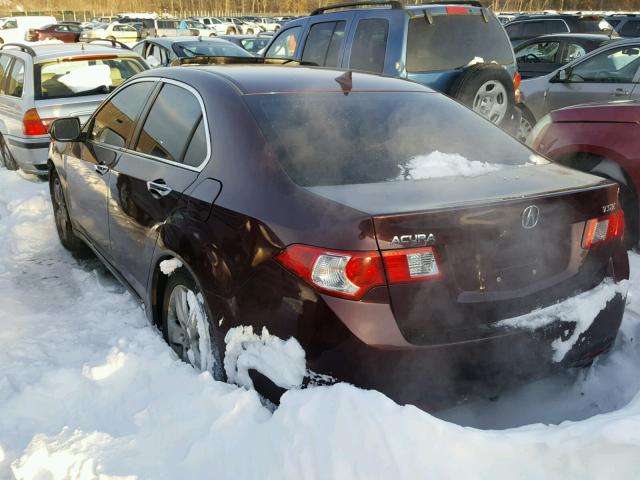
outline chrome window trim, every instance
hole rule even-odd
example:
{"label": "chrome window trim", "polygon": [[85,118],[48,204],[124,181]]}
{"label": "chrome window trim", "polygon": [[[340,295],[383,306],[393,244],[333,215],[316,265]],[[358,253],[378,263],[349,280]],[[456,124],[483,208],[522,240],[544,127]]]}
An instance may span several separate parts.
{"label": "chrome window trim", "polygon": [[[199,173],[205,168],[212,156],[211,141],[208,118],[204,102],[198,92],[191,86],[177,80],[159,77],[142,77],[123,84],[123,88],[119,88],[115,91],[105,101],[103,105],[107,102],[121,90],[135,83],[147,82],[162,83],[168,83],[185,89],[193,94],[199,103],[201,108],[204,123],[207,148],[207,155],[201,164],[196,167],[165,159],[127,148],[120,148],[106,144],[90,141],[96,145],[105,146],[112,150],[139,156],[145,158],[150,159]],[[98,112],[87,121],[90,123]]]}

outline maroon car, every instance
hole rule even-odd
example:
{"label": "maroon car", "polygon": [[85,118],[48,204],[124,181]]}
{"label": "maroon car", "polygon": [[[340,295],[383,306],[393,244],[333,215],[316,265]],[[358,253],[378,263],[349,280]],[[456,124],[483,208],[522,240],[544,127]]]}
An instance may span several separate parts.
{"label": "maroon car", "polygon": [[[51,128],[50,185],[57,229],[63,246],[78,253],[86,243],[144,305],[150,317],[179,357],[222,378],[236,367],[238,327],[251,326],[260,336],[249,374],[258,389],[273,397],[285,385],[277,375],[288,363],[277,362],[258,347],[276,338],[293,339],[302,348],[305,376],[295,387],[339,380],[382,391],[398,401],[432,406],[468,395],[489,395],[510,384],[563,367],[584,364],[610,346],[622,321],[629,261],[621,242],[623,218],[617,203],[618,186],[614,182],[549,163],[464,106],[415,83],[372,75],[292,66],[192,66],[156,70],[138,75],[116,90],[81,129],[78,118],[58,119]],[[592,306],[586,316],[572,317],[583,300]]]}
{"label": "maroon car", "polygon": [[624,210],[626,223],[625,240],[628,247],[637,245],[639,233],[639,214],[638,193],[640,189],[640,102],[629,101],[604,104],[591,104],[569,107],[555,111],[543,118],[532,133],[529,142],[533,148],[557,162],[571,167],[616,181],[620,184],[620,202]]}
{"label": "maroon car", "polygon": [[38,29],[34,29],[31,33],[32,40],[37,41],[48,40],[53,39],[62,41],[66,43],[72,43],[79,42],[80,37],[83,29],[78,25],[65,23],[59,23],[57,24],[51,24]]}

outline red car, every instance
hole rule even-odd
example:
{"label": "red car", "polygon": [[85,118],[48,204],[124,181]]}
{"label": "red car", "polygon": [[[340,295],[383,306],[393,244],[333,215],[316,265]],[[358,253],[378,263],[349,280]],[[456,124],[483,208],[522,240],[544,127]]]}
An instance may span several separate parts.
{"label": "red car", "polygon": [[554,111],[542,119],[533,130],[529,142],[530,146],[557,162],[577,169],[617,181],[620,185],[620,201],[625,214],[625,242],[628,247],[636,246],[639,236],[639,214],[638,194],[640,187],[640,102],[631,101],[603,104],[591,104],[569,107]]}
{"label": "red car", "polygon": [[51,39],[61,40],[66,43],[74,43],[79,41],[82,30],[80,26],[73,24],[67,24],[63,23],[61,24],[51,24],[35,30],[33,32],[32,38],[36,41]]}

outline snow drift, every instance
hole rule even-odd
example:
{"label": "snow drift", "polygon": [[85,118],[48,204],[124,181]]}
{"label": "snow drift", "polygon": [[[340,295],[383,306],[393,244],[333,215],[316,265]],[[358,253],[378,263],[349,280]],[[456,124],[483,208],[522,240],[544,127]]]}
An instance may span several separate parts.
{"label": "snow drift", "polygon": [[[287,392],[274,414],[263,407],[255,391],[215,381],[208,372],[201,373],[179,361],[154,328],[149,326],[139,305],[110,277],[97,261],[78,263],[61,248],[56,237],[46,185],[0,169],[0,293],[0,478],[34,479],[141,478],[317,479],[514,478],[548,479],[635,478],[640,470],[640,350],[635,339],[640,333],[638,287],[631,283],[631,304],[615,349],[583,374],[565,377],[538,397],[532,394],[511,394],[511,403],[494,402],[479,409],[473,418],[485,419],[497,404],[502,419],[510,411],[520,415],[509,423],[516,426],[528,412],[534,412],[533,424],[504,430],[485,430],[463,427],[437,418],[410,406],[399,406],[381,394],[342,384]],[[583,416],[555,425],[541,424],[564,411]],[[239,338],[264,344],[265,335],[244,331]],[[640,257],[633,255],[633,277],[640,271]],[[458,411],[456,421],[474,423]],[[301,353],[291,346],[294,359]]]}

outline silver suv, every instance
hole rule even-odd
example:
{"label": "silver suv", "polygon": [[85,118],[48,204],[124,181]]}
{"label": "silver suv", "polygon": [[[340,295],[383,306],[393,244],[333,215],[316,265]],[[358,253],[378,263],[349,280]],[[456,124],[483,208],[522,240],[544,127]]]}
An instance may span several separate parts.
{"label": "silver suv", "polygon": [[105,40],[93,43],[69,43],[34,45],[5,44],[0,47],[0,164],[9,169],[21,168],[25,172],[46,176],[49,141],[48,126],[56,117],[79,116],[84,122],[109,93],[130,77],[147,69],[147,65],[141,57],[123,45],[119,47],[117,42],[107,42],[113,46],[104,46]]}

